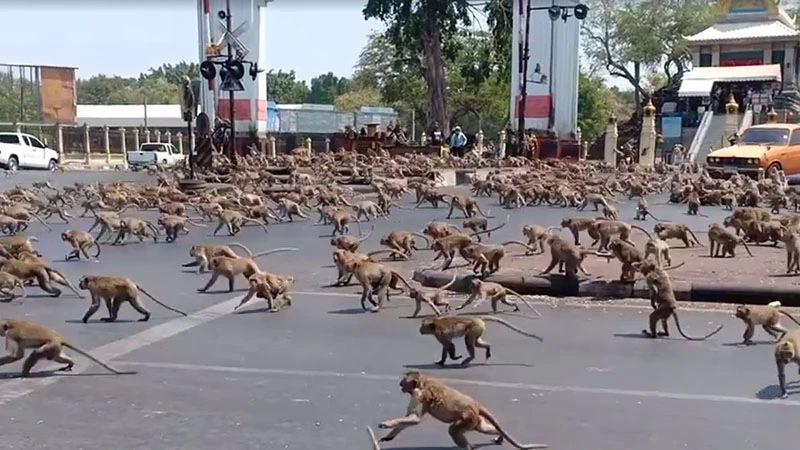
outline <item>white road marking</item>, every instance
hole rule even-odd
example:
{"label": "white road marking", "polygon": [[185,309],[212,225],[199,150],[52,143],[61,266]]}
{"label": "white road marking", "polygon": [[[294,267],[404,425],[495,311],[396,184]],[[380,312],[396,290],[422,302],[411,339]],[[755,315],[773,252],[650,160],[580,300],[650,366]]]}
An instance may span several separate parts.
{"label": "white road marking", "polygon": [[[637,390],[537,384],[458,379],[450,378],[439,378],[449,383],[509,389],[519,389],[549,392],[583,393],[588,394],[626,396],[663,399],[754,404],[781,406],[800,406],[800,400],[764,400],[756,398],[719,395],[680,393],[645,390]],[[116,361],[117,365],[196,371],[251,374],[258,375],[276,375],[280,376],[354,379],[398,382],[400,374],[393,375],[358,373],[348,373],[328,371],[251,368],[242,367],[169,363],[125,361]]]}
{"label": "white road marking", "polygon": [[[243,295],[225,301],[183,317],[157,325],[140,332],[90,350],[91,354],[103,361],[109,361],[152,344],[162,341],[183,332],[229,314],[233,312],[233,308],[241,301]],[[22,397],[68,377],[64,376],[51,376],[47,377],[23,379],[18,378],[0,382],[0,405]],[[95,364],[79,356],[71,374],[80,374]]]}

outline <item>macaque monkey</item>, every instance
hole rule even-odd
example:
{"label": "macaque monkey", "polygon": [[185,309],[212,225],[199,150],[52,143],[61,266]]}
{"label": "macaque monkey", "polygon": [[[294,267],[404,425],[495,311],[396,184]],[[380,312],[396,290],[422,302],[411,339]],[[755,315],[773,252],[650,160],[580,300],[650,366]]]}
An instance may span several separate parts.
{"label": "macaque monkey", "polygon": [[369,200],[365,200],[353,204],[351,207],[357,219],[361,219],[362,215],[368,222],[373,218],[377,220],[380,216],[388,220],[388,217],[384,210],[376,202]]}
{"label": "macaque monkey", "polygon": [[338,211],[342,211],[341,207],[329,205],[331,206],[318,206],[317,209],[319,213],[319,220],[315,224],[329,225],[331,221],[331,216],[333,212]]}
{"label": "macaque monkey", "polygon": [[152,238],[154,242],[158,242],[158,237],[161,233],[156,226],[149,221],[130,217],[126,217],[119,220],[118,234],[112,245],[125,245],[129,239],[131,235],[135,235],[141,244],[146,236]]}
{"label": "macaque monkey", "polygon": [[675,223],[660,223],[653,226],[653,230],[659,239],[666,241],[668,239],[681,239],[687,248],[696,244],[703,247],[698,238],[689,227],[683,224]]}
{"label": "macaque monkey", "polygon": [[278,275],[267,272],[259,272],[252,275],[248,278],[249,286],[248,293],[234,309],[237,310],[243,306],[251,300],[253,296],[266,300],[268,304],[268,310],[271,312],[277,312],[280,308],[276,307],[275,300],[283,298],[283,307],[291,306],[291,297],[288,292],[294,281],[294,277],[290,276]]}
{"label": "macaque monkey", "polygon": [[692,191],[687,197],[684,201],[687,205],[687,215],[694,215],[707,218],[709,216],[699,213],[700,204],[700,200],[699,195],[696,191]]}
{"label": "macaque monkey", "polygon": [[572,218],[566,218],[562,220],[560,224],[562,228],[568,228],[574,237],[574,245],[580,245],[579,238],[579,231],[587,231],[592,239],[596,241],[599,240],[599,236],[591,226],[598,220],[597,218],[581,217],[574,217]]}
{"label": "macaque monkey", "polygon": [[486,322],[496,322],[522,335],[533,338],[541,342],[543,341],[539,336],[521,329],[507,321],[493,316],[473,317],[461,316],[448,316],[423,319],[419,328],[419,335],[433,335],[442,346],[441,359],[435,363],[443,367],[448,356],[453,360],[461,359],[461,355],[456,355],[454,339],[464,337],[466,346],[469,356],[461,362],[461,366],[467,366],[475,357],[475,347],[485,349],[485,356],[487,360],[491,357],[491,345],[486,341],[482,337],[486,330]]}
{"label": "macaque monkey", "polygon": [[558,265],[560,272],[565,272],[566,276],[577,280],[578,269],[587,276],[591,275],[582,267],[582,262],[588,254],[593,254],[601,256],[606,256],[579,247],[564,239],[556,235],[550,235],[545,242],[550,247],[551,261],[545,270],[541,272],[542,275],[547,274]]}
{"label": "macaque monkey", "polygon": [[349,251],[341,249],[337,249],[333,251],[332,257],[337,269],[338,276],[336,281],[330,285],[333,287],[347,286],[354,275],[355,268],[358,262],[367,260],[375,262],[372,258],[372,256],[383,253],[397,253],[393,250],[380,250],[371,252],[367,254]]}
{"label": "macaque monkey", "polygon": [[514,312],[520,312],[519,302],[510,302],[507,298],[509,294],[516,297],[525,304],[539,316],[541,315],[523,296],[512,290],[498,283],[481,281],[481,279],[473,278],[471,284],[471,295],[463,304],[456,308],[456,312],[475,302],[472,308],[476,308],[488,298],[491,300],[492,313],[498,313],[497,307],[497,303],[501,302],[506,305],[514,307]]}
{"label": "macaque monkey", "polygon": [[30,236],[8,236],[4,237],[0,236],[0,251],[0,256],[7,257],[10,255],[15,255],[21,252],[29,252],[35,254],[39,254],[33,246],[33,242],[37,242],[40,240],[36,237]]}
{"label": "macaque monkey", "polygon": [[130,278],[96,275],[85,275],[79,281],[79,288],[91,292],[92,303],[82,319],[83,323],[87,323],[89,319],[97,312],[103,299],[110,317],[100,318],[104,322],[113,322],[117,320],[120,307],[124,302],[129,302],[133,308],[143,316],[139,321],[144,322],[149,320],[151,313],[141,302],[138,295],[139,291],[163,307],[184,316],[188,314],[164,303],[157,299],[134,282]]}
{"label": "macaque monkey", "polygon": [[349,235],[343,235],[332,237],[330,241],[330,245],[339,249],[348,250],[346,251],[356,252],[361,244],[368,239],[374,230],[374,225],[367,234],[360,238],[355,236]]}
{"label": "macaque monkey", "polygon": [[430,247],[431,243],[426,235],[419,233],[400,230],[396,230],[389,233],[381,238],[380,244],[396,251],[393,255],[393,259],[395,259],[397,254],[402,254],[408,257],[411,257],[413,251],[419,251],[420,249],[416,247],[414,237],[419,237],[425,240],[426,244],[426,248]]}
{"label": "macaque monkey", "polygon": [[604,218],[608,220],[614,220],[614,221],[618,220],[618,212],[616,208],[610,205],[606,206],[604,206],[602,211],[603,213]]}
{"label": "macaque monkey", "polygon": [[268,232],[267,225],[254,219],[249,218],[239,211],[228,210],[224,210],[217,213],[218,220],[218,224],[213,233],[215,237],[221,228],[226,225],[230,237],[231,236],[235,236],[241,231],[241,227],[245,222],[257,224],[263,228],[265,232]]}
{"label": "macaque monkey", "polygon": [[250,258],[254,257],[252,251],[241,243],[232,243],[227,245],[211,244],[197,244],[192,246],[189,251],[189,255],[195,259],[184,264],[181,267],[198,267],[198,274],[203,273],[207,270],[210,258],[217,256],[226,256],[230,258],[235,258],[240,257],[232,249],[231,247],[239,248],[245,251]]}
{"label": "macaque monkey", "polygon": [[644,253],[635,246],[628,242],[615,237],[609,243],[607,247],[610,252],[621,262],[621,269],[620,282],[634,282],[636,271],[635,264],[641,263],[645,258]]}
{"label": "macaque monkey", "polygon": [[13,291],[16,287],[19,287],[21,291],[20,300],[22,304],[27,297],[27,292],[21,279],[9,273],[0,271],[0,295],[2,295],[9,301],[13,300],[16,296]]}
{"label": "macaque monkey", "polygon": [[111,372],[120,375],[137,373],[120,371],[101,361],[90,354],[65,340],[59,333],[54,330],[33,322],[14,319],[5,319],[0,322],[0,335],[6,339],[6,355],[0,358],[0,366],[15,362],[25,357],[25,350],[32,349],[30,355],[25,359],[21,373],[21,377],[28,377],[32,368],[41,358],[67,365],[57,371],[70,371],[74,365],[74,361],[63,353],[63,347],[68,348],[95,362]]}
{"label": "macaque monkey", "polygon": [[0,262],[0,270],[7,272],[19,278],[24,281],[31,280],[36,280],[40,288],[46,292],[50,293],[53,297],[59,297],[62,291],[52,285],[51,281],[67,287],[73,291],[79,298],[83,297],[65,275],[59,271],[41,263],[24,261],[12,259],[7,259]]}
{"label": "macaque monkey", "polygon": [[788,392],[786,388],[786,383],[785,368],[787,364],[794,363],[800,367],[800,328],[785,333],[778,343],[775,343],[774,356],[777,368],[779,384],[781,391],[781,398],[785,399],[788,398]]}
{"label": "macaque monkey", "polygon": [[473,272],[485,275],[496,273],[500,268],[500,263],[505,255],[505,246],[513,244],[519,245],[523,247],[529,252],[531,248],[521,241],[508,241],[498,244],[490,244],[474,243],[467,246],[463,247],[462,255],[468,261],[473,264]]}
{"label": "macaque monkey", "polygon": [[465,219],[471,218],[478,213],[485,218],[494,218],[494,216],[490,216],[483,212],[478,203],[475,199],[469,196],[455,195],[451,196],[450,205],[450,209],[446,219],[450,219],[455,209],[461,211]]}
{"label": "macaque monkey", "polygon": [[708,234],[710,249],[710,257],[725,257],[728,255],[735,258],[735,249],[738,244],[742,244],[750,256],[754,256],[749,249],[749,247],[744,239],[723,228],[716,223],[712,223],[709,227]]}
{"label": "macaque monkey", "polygon": [[67,230],[61,234],[62,241],[69,243],[72,249],[69,253],[65,255],[65,260],[68,261],[81,258],[81,253],[88,260],[92,259],[86,250],[94,246],[97,250],[93,258],[97,258],[101,252],[101,248],[92,235],[88,232],[80,230]]}
{"label": "macaque monkey", "polygon": [[786,269],[786,274],[796,273],[800,273],[800,234],[785,227],[783,227],[783,233],[780,239],[783,241],[787,256]]}
{"label": "macaque monkey", "polygon": [[436,240],[431,244],[431,249],[437,253],[433,260],[435,261],[443,257],[444,262],[440,270],[448,270],[454,259],[457,250],[461,257],[467,261],[471,261],[469,257],[465,252],[466,247],[475,243],[472,237],[463,233],[455,233]]}
{"label": "macaque monkey", "polygon": [[409,317],[416,318],[421,311],[422,303],[426,303],[434,312],[437,317],[442,316],[439,307],[444,308],[444,312],[449,312],[451,308],[450,302],[444,298],[447,293],[447,289],[453,285],[457,278],[457,271],[454,271],[452,279],[444,285],[437,288],[432,292],[426,292],[417,288],[413,288],[408,291],[408,296],[415,301],[415,312]]}
{"label": "macaque monkey", "polygon": [[760,326],[778,342],[789,331],[780,324],[780,315],[784,315],[800,326],[800,322],[787,312],[781,309],[781,303],[777,301],[765,306],[761,305],[739,305],[736,309],[734,317],[742,320],[746,325],[746,329],[743,336],[742,344],[747,345],[752,344],[752,338],[755,332],[755,327]]}
{"label": "macaque monkey", "polygon": [[[477,233],[479,231],[483,231],[487,233],[487,237],[491,237],[491,232],[486,232],[488,228],[488,219],[483,217],[479,217],[475,216],[467,219],[462,222],[462,228],[471,230],[473,233]],[[480,237],[477,237],[478,241],[481,242]]]}
{"label": "macaque monkey", "polygon": [[278,206],[278,210],[282,218],[283,217],[287,217],[290,223],[294,221],[294,215],[306,219],[311,218],[303,210],[300,204],[291,200],[287,198],[283,198],[277,201]]}
{"label": "macaque monkey", "polygon": [[209,258],[209,267],[212,271],[212,276],[203,288],[198,289],[198,292],[205,292],[216,283],[220,276],[225,277],[228,281],[229,287],[228,292],[234,291],[234,279],[240,274],[249,279],[249,277],[256,273],[262,272],[256,263],[254,258],[280,252],[297,251],[300,249],[294,248],[279,248],[262,252],[255,254],[251,257],[239,257],[233,258],[221,255]]}
{"label": "macaque monkey", "polygon": [[545,253],[544,244],[551,230],[558,227],[550,227],[546,228],[539,225],[524,225],[522,229],[522,234],[529,239],[527,244],[530,249],[525,253],[528,255],[537,254],[534,249],[538,247],[538,254]]}
{"label": "macaque monkey", "polygon": [[590,229],[598,235],[600,241],[598,250],[606,250],[612,235],[619,235],[619,239],[633,245],[635,245],[630,239],[632,228],[641,231],[649,237],[650,236],[648,231],[636,225],[632,225],[625,222],[612,220],[602,220],[600,221],[596,221],[590,225]]}
{"label": "macaque monkey", "polygon": [[612,199],[606,199],[604,195],[595,193],[588,193],[583,196],[577,207],[577,211],[582,211],[590,204],[594,207],[594,211],[598,211],[600,206],[607,208],[611,206],[608,202],[610,201],[616,203],[616,201]]}
{"label": "macaque monkey", "polygon": [[187,223],[194,226],[207,228],[207,225],[195,222],[188,217],[180,215],[163,215],[158,218],[157,224],[164,228],[166,236],[165,241],[168,243],[174,242],[178,239],[178,234],[180,231],[184,235],[188,235],[189,231],[187,227]]}
{"label": "macaque monkey", "polygon": [[[492,443],[500,445],[505,439],[516,448],[523,450],[548,448],[543,444],[521,444],[504,430],[499,422],[487,408],[469,396],[447,385],[439,380],[425,375],[418,371],[407,371],[399,383],[402,392],[410,395],[410,400],[405,416],[382,422],[378,428],[392,430],[379,441],[386,442],[393,440],[402,430],[419,424],[428,413],[441,422],[449,424],[449,434],[456,445],[463,450],[473,450],[474,447],[470,444],[465,435],[469,431],[476,431],[482,434],[497,436]],[[374,448],[380,449],[374,438],[374,433],[370,432]]]}
{"label": "macaque monkey", "polygon": [[[384,300],[388,301],[389,289],[393,282],[402,281],[408,291],[412,289],[409,283],[398,273],[384,264],[378,263],[368,259],[354,261],[353,274],[358,281],[362,288],[362,292],[360,300],[361,306],[363,310],[367,310],[366,302],[369,301],[373,306],[370,312],[377,312],[382,306]],[[379,298],[377,304],[373,299],[373,294]]]}
{"label": "macaque monkey", "polygon": [[55,204],[52,204],[45,207],[44,210],[45,216],[41,218],[44,220],[48,220],[52,215],[57,214],[65,223],[69,223],[69,219],[73,217],[67,211]]}
{"label": "macaque monkey", "polygon": [[646,220],[647,216],[651,217],[655,220],[660,222],[661,220],[652,215],[648,208],[648,202],[644,197],[640,197],[638,201],[635,215],[634,220],[639,220],[643,221]]}
{"label": "macaque monkey", "polygon": [[[634,266],[645,276],[645,280],[647,284],[650,295],[651,304],[654,308],[649,317],[649,329],[642,330],[643,334],[651,338],[656,338],[660,336],[669,336],[667,321],[670,317],[674,317],[677,328],[679,332],[685,339],[694,341],[705,340],[721,331],[724,326],[722,325],[710,333],[700,338],[687,336],[682,330],[679,321],[677,311],[679,307],[667,272],[663,269],[657,266],[655,262],[651,261],[645,261]],[[663,332],[657,333],[656,328],[660,321],[662,325]]]}
{"label": "macaque monkey", "polygon": [[646,242],[644,256],[645,259],[652,258],[655,260],[659,267],[663,267],[665,261],[667,266],[671,266],[670,249],[669,245],[663,240],[655,236]]}
{"label": "macaque monkey", "polygon": [[343,210],[338,210],[331,213],[330,220],[334,227],[332,234],[334,236],[338,234],[343,235],[349,232],[349,223],[354,222],[357,224],[359,236],[362,234],[361,227],[361,223],[359,218],[348,212]]}
{"label": "macaque monkey", "polygon": [[459,233],[463,232],[459,228],[449,223],[445,222],[438,222],[434,221],[426,224],[421,233],[435,240],[445,237],[457,232]]}

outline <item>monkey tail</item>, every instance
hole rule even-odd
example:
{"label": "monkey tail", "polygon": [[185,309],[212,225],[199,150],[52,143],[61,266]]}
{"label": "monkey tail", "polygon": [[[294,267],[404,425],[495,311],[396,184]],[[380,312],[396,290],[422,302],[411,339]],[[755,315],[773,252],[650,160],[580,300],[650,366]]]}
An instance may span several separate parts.
{"label": "monkey tail", "polygon": [[503,325],[512,330],[521,334],[535,339],[543,343],[543,339],[537,335],[526,331],[519,328],[507,321],[503,319],[497,317],[489,316],[479,317],[486,322],[495,322]]}
{"label": "monkey tail", "polygon": [[246,252],[248,257],[253,257],[253,253],[252,252],[249,248],[242,244],[237,242],[232,243],[228,244],[229,247],[236,247],[241,249]]}
{"label": "monkey tail", "polygon": [[186,222],[194,226],[199,227],[208,227],[208,225],[196,222],[191,219],[192,218],[186,217]]}
{"label": "monkey tail", "polygon": [[152,222],[148,221],[145,221],[146,224],[148,228],[149,228],[157,235],[155,236],[160,236],[160,232],[159,228],[155,226]]}
{"label": "monkey tail", "polygon": [[548,445],[544,444],[521,444],[503,429],[499,422],[486,408],[481,405],[479,411],[480,416],[484,418],[494,426],[503,438],[516,448],[521,450],[534,449],[539,449],[548,448]]}
{"label": "monkey tail", "polygon": [[793,316],[789,313],[781,309],[779,309],[779,312],[787,317],[791,320],[798,325],[800,325],[800,321],[799,321]]}
{"label": "monkey tail", "polygon": [[708,334],[700,338],[696,337],[691,337],[685,334],[681,328],[677,312],[676,310],[673,314],[675,320],[676,326],[680,334],[686,339],[692,341],[703,341],[711,337],[716,334],[724,328],[724,325],[719,325],[715,330]]}
{"label": "monkey tail", "polygon": [[360,238],[359,239],[359,243],[361,243],[365,241],[369,238],[373,231],[374,231],[375,227],[373,224],[370,230],[367,234]]}
{"label": "monkey tail", "polygon": [[52,274],[54,273],[64,282],[62,283],[71,289],[80,299],[85,297],[78,291],[70,280],[61,272],[55,269],[50,268],[48,267],[44,267],[50,277],[55,280]]}
{"label": "monkey tail", "polygon": [[512,241],[506,241],[500,244],[501,246],[505,247],[505,246],[514,244],[519,245],[525,247],[526,250],[531,251],[536,250],[524,242],[523,242],[515,240],[510,240]]}
{"label": "monkey tail", "polygon": [[477,202],[476,205],[475,203],[476,208],[481,215],[482,216],[485,218],[495,218],[495,216],[488,215],[489,211],[486,213],[485,214]]}
{"label": "monkey tail", "polygon": [[676,265],[665,268],[662,268],[662,270],[667,271],[679,268],[685,265],[685,261],[682,261],[682,262]]}
{"label": "monkey tail", "polygon": [[[484,231],[479,231],[472,234],[475,236],[477,236],[481,234],[487,234],[498,230],[502,228],[508,223],[510,218],[510,214],[506,216],[506,220],[501,224],[494,228],[488,229]],[[455,228],[460,232],[457,227],[454,226],[456,225],[450,225]]]}
{"label": "monkey tail", "polygon": [[370,426],[367,426],[366,428],[372,444],[372,449],[375,450],[381,450],[381,449],[377,440],[374,432]]}
{"label": "monkey tail", "polygon": [[175,312],[184,316],[188,316],[188,314],[184,312],[174,308],[164,303],[157,299],[141,287],[137,285],[138,290],[145,294],[147,296],[152,300],[168,310]]}
{"label": "monkey tail", "polygon": [[652,239],[652,234],[651,236],[650,232],[643,228],[638,226],[639,225],[631,225],[632,230],[633,229],[636,229],[644,233],[650,239]]}
{"label": "monkey tail", "polygon": [[402,281],[408,290],[409,291],[411,291],[413,289],[410,285],[401,274],[395,271],[392,271],[398,278],[401,282]]}
{"label": "monkey tail", "polygon": [[18,285],[14,286],[20,288],[21,296],[19,297],[20,303],[21,304],[25,303],[24,302],[27,297],[27,291],[22,281],[20,281]]}
{"label": "monkey tail", "polygon": [[381,250],[377,250],[369,253],[366,255],[370,258],[372,258],[372,256],[384,253],[390,253],[397,256],[401,257],[404,259],[408,259],[408,255],[393,249],[383,249]]}
{"label": "monkey tail", "polygon": [[284,252],[297,251],[300,249],[296,248],[278,248],[270,250],[269,250],[257,253],[249,257],[253,259],[263,256],[269,255],[275,253]]}
{"label": "monkey tail", "polygon": [[412,235],[415,236],[419,237],[425,240],[426,244],[426,248],[430,249],[431,243],[428,237],[428,236],[418,232],[411,232]]}
{"label": "monkey tail", "polygon": [[692,230],[688,228],[687,229],[688,231],[697,244],[701,247],[705,247],[703,245]]}
{"label": "monkey tail", "polygon": [[49,230],[47,231],[52,231],[52,229],[40,216],[36,214],[31,212],[31,216],[35,218],[38,221],[46,228]]}
{"label": "monkey tail", "polygon": [[538,317],[542,317],[542,314],[526,299],[520,294],[508,288],[505,288],[507,292],[513,295],[528,306]]}
{"label": "monkey tail", "polygon": [[739,242],[743,245],[747,252],[748,252],[749,256],[753,257],[754,256],[748,246],[744,239],[740,238]]}
{"label": "monkey tail", "polygon": [[649,210],[645,213],[655,220],[659,222],[664,222],[664,220],[660,219],[655,216],[649,211]]}
{"label": "monkey tail", "polygon": [[76,352],[89,359],[113,373],[120,375],[132,374],[136,374],[138,372],[132,371],[120,371],[93,356],[87,352],[65,341],[62,341],[62,345]]}
{"label": "monkey tail", "polygon": [[437,288],[437,291],[443,291],[447,289],[452,286],[455,282],[457,278],[457,274],[458,272],[459,271],[455,270],[453,276],[453,278],[446,284]]}

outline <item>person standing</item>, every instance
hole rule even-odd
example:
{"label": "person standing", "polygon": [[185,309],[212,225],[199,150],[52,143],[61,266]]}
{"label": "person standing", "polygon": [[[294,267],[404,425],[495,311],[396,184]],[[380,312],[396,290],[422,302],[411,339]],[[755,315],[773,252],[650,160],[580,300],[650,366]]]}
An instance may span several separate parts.
{"label": "person standing", "polygon": [[459,157],[463,157],[465,148],[467,143],[467,139],[465,134],[462,131],[460,126],[456,126],[453,130],[453,132],[450,137],[450,147],[451,153]]}

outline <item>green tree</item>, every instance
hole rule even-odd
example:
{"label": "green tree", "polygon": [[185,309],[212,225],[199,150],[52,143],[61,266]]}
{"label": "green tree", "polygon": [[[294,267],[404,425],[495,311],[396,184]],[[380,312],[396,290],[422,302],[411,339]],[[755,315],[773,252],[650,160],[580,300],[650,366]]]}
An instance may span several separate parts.
{"label": "green tree", "polygon": [[182,61],[176,64],[164,64],[157,68],[150,68],[148,72],[139,75],[139,81],[155,79],[164,79],[169,83],[176,86],[179,85],[184,76],[188,76],[191,80],[199,80],[200,76],[199,67],[198,63]]}
{"label": "green tree", "polygon": [[609,101],[610,91],[605,85],[603,79],[595,75],[587,74],[580,72],[579,77],[578,104],[578,126],[581,130],[582,134],[582,139],[590,141],[604,132],[606,123],[612,112],[611,105]]}
{"label": "green tree", "polygon": [[40,106],[36,93],[38,89],[33,83],[15,77],[11,77],[8,73],[0,73],[0,122],[39,122]]}
{"label": "green tree", "polygon": [[713,24],[712,4],[706,0],[592,0],[589,5],[591,9],[583,28],[584,36],[584,50],[594,69],[604,69],[612,76],[626,80],[634,90],[635,104],[640,107],[642,97],[647,94],[644,77],[648,72],[661,71],[666,78],[667,85],[676,86],[687,69],[690,56],[687,51],[683,36],[694,34]]}
{"label": "green tree", "polygon": [[500,73],[508,79],[510,79],[511,73],[512,36],[513,18],[514,11],[512,0],[489,0],[484,7],[484,11],[486,15],[486,20],[492,36],[492,43],[495,53],[498,57],[497,61]]}
{"label": "green tree", "polygon": [[349,90],[351,83],[346,77],[338,77],[331,72],[329,73],[317,76],[311,80],[309,93],[305,100],[306,103],[327,104],[333,104],[335,99]]}
{"label": "green tree", "polygon": [[[117,76],[96,75],[87,79],[81,80],[76,80],[77,104],[105,105],[116,104],[131,104],[131,90],[136,85],[136,80],[132,78],[125,78]],[[139,101],[135,103],[141,103],[141,99]]]}
{"label": "green tree", "polygon": [[377,88],[373,87],[364,87],[348,91],[336,97],[334,103],[336,110],[345,112],[358,110],[363,106],[380,106],[384,104],[383,98]]}
{"label": "green tree", "polygon": [[453,36],[462,28],[469,28],[472,24],[472,8],[468,0],[453,0],[449,1],[433,0],[367,0],[363,12],[365,19],[376,18],[387,24],[387,36],[393,45],[412,56],[420,57],[424,62],[421,68],[427,92],[427,116],[429,122],[436,120],[446,129],[449,125],[449,118],[447,113],[445,69],[445,55],[451,51],[447,46]]}
{"label": "green tree", "polygon": [[292,70],[288,72],[270,70],[266,73],[267,81],[267,95],[269,100],[279,104],[297,104],[301,103],[308,97],[310,90],[304,81],[297,80],[295,72]]}

